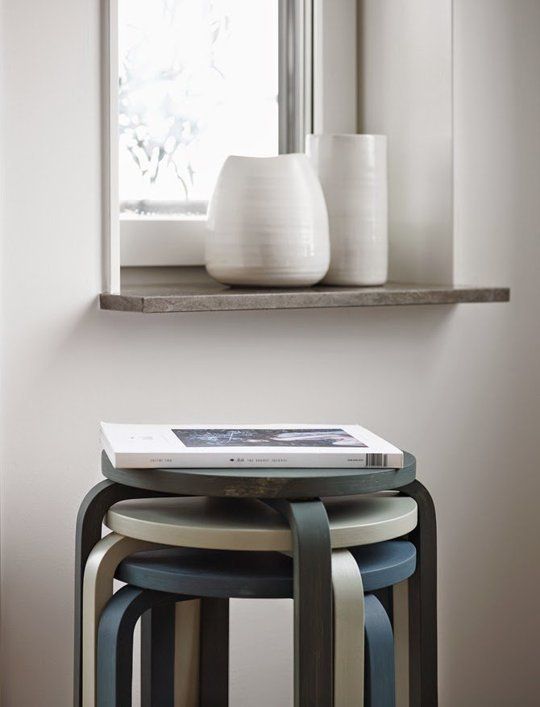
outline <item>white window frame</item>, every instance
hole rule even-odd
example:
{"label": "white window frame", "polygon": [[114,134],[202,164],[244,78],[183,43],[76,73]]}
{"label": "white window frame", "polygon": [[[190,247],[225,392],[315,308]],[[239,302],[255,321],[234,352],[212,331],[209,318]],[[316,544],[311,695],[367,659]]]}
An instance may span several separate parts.
{"label": "white window frame", "polygon": [[[280,4],[280,152],[303,152],[305,135],[311,132],[357,132],[357,0],[278,0]],[[119,151],[118,142],[118,0],[102,0],[103,116],[104,173],[103,178],[105,273],[104,291],[112,293],[120,293],[120,267],[151,266],[191,266],[204,264],[204,241],[207,219],[195,217],[140,216],[127,218],[120,216],[118,178]]]}

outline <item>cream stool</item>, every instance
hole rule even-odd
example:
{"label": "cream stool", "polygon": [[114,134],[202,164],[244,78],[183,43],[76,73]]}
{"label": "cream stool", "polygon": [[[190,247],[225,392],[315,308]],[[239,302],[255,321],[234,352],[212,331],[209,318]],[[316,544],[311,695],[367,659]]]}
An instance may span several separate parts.
{"label": "cream stool", "polygon": [[[293,552],[292,533],[285,519],[265,503],[255,500],[219,500],[200,497],[185,498],[145,499],[118,503],[109,510],[104,523],[114,532],[97,544],[91,553],[85,570],[83,596],[83,703],[85,707],[95,707],[95,663],[97,628],[102,609],[112,594],[113,577],[117,566],[128,554],[159,545],[207,549]],[[331,499],[324,501],[328,516],[332,549],[332,581],[334,597],[334,657],[335,655],[334,707],[347,707],[352,704],[361,704],[363,693],[363,671],[357,667],[363,664],[363,586],[357,563],[345,548],[376,543],[396,538],[411,532],[417,524],[417,505],[411,498],[402,496],[358,496],[353,498]],[[401,603],[396,602],[397,624],[405,623],[399,616]],[[177,627],[180,632],[185,625],[185,606],[184,615]],[[177,683],[186,686],[186,672]],[[183,697],[186,707],[191,698]],[[405,672],[397,666],[396,670],[400,675]]]}

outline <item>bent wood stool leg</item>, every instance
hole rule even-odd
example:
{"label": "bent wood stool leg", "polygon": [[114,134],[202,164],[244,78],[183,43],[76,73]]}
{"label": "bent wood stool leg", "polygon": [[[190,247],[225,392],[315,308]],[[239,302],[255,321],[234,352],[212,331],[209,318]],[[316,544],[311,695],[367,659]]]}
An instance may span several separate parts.
{"label": "bent wood stool leg", "polygon": [[409,707],[410,702],[409,695],[409,619],[408,596],[408,581],[403,581],[393,586],[393,617],[394,639],[395,672],[396,686],[396,707]]}
{"label": "bent wood stool leg", "polygon": [[391,622],[383,606],[374,595],[365,595],[366,686],[366,707],[395,707],[395,676],[394,653],[394,642]]}
{"label": "bent wood stool leg", "polygon": [[[174,603],[185,599],[177,595],[125,586],[113,596],[103,611],[98,631],[97,686],[97,698],[99,707],[131,707],[132,695],[133,631],[138,620],[148,609],[154,611],[161,606],[170,606],[174,609]],[[157,625],[153,627],[154,639],[165,645],[152,648],[158,653],[164,652],[167,647],[171,648],[171,641],[167,630],[159,630],[159,612]],[[165,702],[157,703],[154,707],[173,707],[173,695],[171,691],[165,698]],[[166,683],[172,685],[172,678]],[[186,600],[193,598],[185,596]]]}
{"label": "bent wood stool leg", "polygon": [[294,664],[295,707],[332,707],[333,698],[332,613],[331,556],[331,543],[328,516],[323,503],[319,500],[301,501],[268,501],[288,519],[293,538],[294,588]]}
{"label": "bent wood stool leg", "polygon": [[332,553],[332,577],[334,608],[334,707],[362,707],[364,703],[364,595],[362,578],[356,561],[348,550],[337,550]]}
{"label": "bent wood stool leg", "polygon": [[197,600],[177,603],[175,613],[175,644],[174,648],[175,664],[175,707],[200,707],[199,695],[201,627],[200,623],[201,601]]}
{"label": "bent wood stool leg", "polygon": [[83,688],[82,695],[83,707],[96,707],[95,682],[95,668],[97,635],[99,622],[102,612],[113,593],[113,584],[115,571],[120,562],[128,556],[138,551],[160,546],[154,546],[147,542],[124,537],[115,533],[111,533],[97,543],[89,555],[84,575],[83,592],[82,667],[82,682]]}
{"label": "bent wood stool leg", "polygon": [[229,599],[206,598],[201,600],[201,635],[200,658],[200,673],[201,677],[199,685],[200,698],[199,707],[228,707],[229,701]]}
{"label": "bent wood stool leg", "polygon": [[125,486],[106,480],[90,490],[83,500],[78,512],[76,524],[74,630],[74,707],[81,707],[82,703],[82,602],[84,569],[89,555],[96,543],[101,539],[103,518],[111,506],[120,501],[131,499],[170,496],[170,494],[142,490]]}
{"label": "bent wood stool leg", "polygon": [[409,666],[410,678],[410,707],[438,707],[437,640],[437,539],[435,510],[433,500],[426,488],[417,480],[399,490],[401,493],[414,499],[418,507],[418,525],[410,534],[410,539],[417,548],[417,566],[415,574],[410,578],[408,598],[409,606],[409,624],[410,646]]}
{"label": "bent wood stool leg", "polygon": [[141,634],[141,654],[142,658],[141,671],[141,703],[150,707],[175,707],[175,604],[171,602],[155,606],[142,615]]}
{"label": "bent wood stool leg", "polygon": [[[111,533],[97,543],[88,558],[84,577],[83,592],[83,645],[82,654],[83,694],[83,707],[96,707],[95,676],[97,633],[100,617],[105,606],[113,594],[113,580],[117,566],[128,556],[139,551],[162,547],[161,546]],[[141,698],[143,707],[152,707],[160,704],[153,699],[153,679],[155,662],[153,656],[151,635],[145,635],[147,631],[151,631],[153,621],[151,616],[147,616],[141,625]],[[187,661],[183,651],[184,662],[176,672],[178,691],[176,698],[176,707],[190,707],[189,696],[197,693],[198,677],[198,655],[190,656]],[[199,613],[195,602],[186,603],[181,622],[177,623],[177,640],[179,644],[189,647],[192,630],[189,614]]]}

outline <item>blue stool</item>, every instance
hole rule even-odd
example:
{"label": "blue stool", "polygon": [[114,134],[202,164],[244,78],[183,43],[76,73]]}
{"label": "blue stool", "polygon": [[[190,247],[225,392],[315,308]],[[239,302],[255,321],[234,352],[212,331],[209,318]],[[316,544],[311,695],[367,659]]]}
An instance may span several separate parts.
{"label": "blue stool", "polygon": [[[99,707],[131,707],[133,643],[133,633],[136,622],[142,616],[147,625],[144,633],[142,685],[144,704],[154,707],[174,707],[174,657],[175,603],[201,597],[214,599],[218,613],[228,612],[228,600],[232,598],[293,598],[293,564],[290,558],[279,553],[267,552],[206,551],[187,549],[166,549],[137,553],[124,560],[117,569],[116,578],[129,584],[114,595],[103,612],[99,625],[97,667],[97,694]],[[416,550],[409,541],[397,540],[350,549],[359,567],[365,591],[366,688],[365,703],[368,707],[395,707],[394,657],[394,643],[391,623],[385,610],[373,592],[392,586],[409,578],[414,572],[416,564]],[[228,672],[228,654],[226,650],[221,668]],[[209,647],[201,645],[201,655]]]}

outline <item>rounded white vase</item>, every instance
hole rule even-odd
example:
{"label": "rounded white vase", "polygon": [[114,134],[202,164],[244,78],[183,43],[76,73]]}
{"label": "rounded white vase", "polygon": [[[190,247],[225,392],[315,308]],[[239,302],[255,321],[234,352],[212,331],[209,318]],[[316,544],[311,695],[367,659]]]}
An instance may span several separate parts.
{"label": "rounded white vase", "polygon": [[387,138],[382,135],[307,135],[306,151],[319,177],[325,196],[329,216],[331,247],[331,262],[324,284],[347,286],[372,286],[385,284],[388,276],[388,191],[387,168]]}
{"label": "rounded white vase", "polygon": [[231,285],[281,287],[314,285],[324,277],[329,267],[330,255],[328,216],[322,188],[311,164],[305,155],[289,154],[270,158],[230,157],[225,161],[209,206],[206,246],[206,267],[209,274],[218,281]]}

